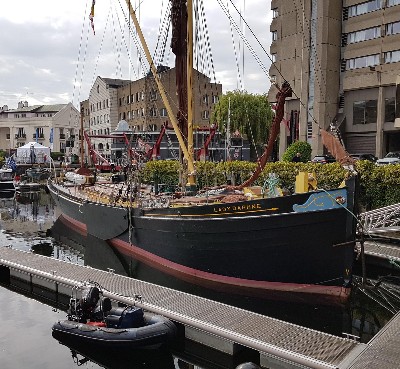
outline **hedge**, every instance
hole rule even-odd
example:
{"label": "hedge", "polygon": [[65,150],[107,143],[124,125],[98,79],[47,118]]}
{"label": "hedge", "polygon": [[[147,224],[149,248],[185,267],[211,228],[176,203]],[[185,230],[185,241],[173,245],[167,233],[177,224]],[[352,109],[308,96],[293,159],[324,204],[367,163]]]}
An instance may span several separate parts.
{"label": "hedge", "polygon": [[[355,166],[360,178],[360,205],[365,209],[373,209],[393,204],[400,203],[400,165],[392,165],[378,166],[368,161],[358,161]],[[269,173],[278,174],[280,187],[292,192],[294,188],[295,177],[299,171],[312,172],[316,174],[318,187],[327,189],[339,186],[349,173],[338,163],[325,164],[313,163],[272,162],[267,164],[255,185],[263,186]],[[230,162],[196,162],[197,178],[197,184],[199,188],[220,186],[227,184],[237,185],[243,183],[256,169],[256,163],[240,161]],[[141,172],[141,179],[144,183],[163,184],[171,190],[176,189],[179,184],[180,171],[184,183],[186,183],[187,170],[176,161],[160,161],[147,162]]]}

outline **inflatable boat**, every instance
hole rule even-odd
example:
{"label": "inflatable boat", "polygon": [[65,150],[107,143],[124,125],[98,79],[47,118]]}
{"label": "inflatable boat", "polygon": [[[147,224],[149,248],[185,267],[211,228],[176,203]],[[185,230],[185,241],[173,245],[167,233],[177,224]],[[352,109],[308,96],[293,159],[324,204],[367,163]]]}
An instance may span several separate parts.
{"label": "inflatable boat", "polygon": [[177,328],[173,322],[162,316],[145,312],[140,308],[134,306],[112,307],[111,302],[108,298],[100,298],[101,292],[97,287],[91,287],[84,290],[80,299],[71,298],[67,319],[56,322],[52,328],[52,333],[53,337],[60,341],[65,341],[65,339],[73,340],[76,344],[93,345],[99,348],[123,350],[128,349],[154,349],[171,342],[176,336]]}

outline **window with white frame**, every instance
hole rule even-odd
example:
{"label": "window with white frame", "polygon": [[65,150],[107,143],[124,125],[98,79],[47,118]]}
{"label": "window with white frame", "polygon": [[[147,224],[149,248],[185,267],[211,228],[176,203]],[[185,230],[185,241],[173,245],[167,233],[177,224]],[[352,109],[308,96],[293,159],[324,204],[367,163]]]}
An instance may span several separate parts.
{"label": "window with white frame", "polygon": [[355,43],[359,42],[373,39],[378,38],[381,36],[381,27],[372,27],[374,28],[370,28],[354,32],[348,33],[348,43]]}
{"label": "window with white frame", "polygon": [[167,115],[167,109],[165,108],[161,108],[160,111],[160,116],[163,117],[167,117],[168,113]]}
{"label": "window with white frame", "polygon": [[389,7],[397,5],[400,5],[400,0],[387,0],[387,6]]}
{"label": "window with white frame", "polygon": [[202,112],[202,119],[209,119],[209,112],[210,111],[206,110]]}
{"label": "window with white frame", "polygon": [[278,37],[277,31],[272,31],[271,33],[272,41],[276,41],[277,39],[277,35]]}
{"label": "window with white frame", "polygon": [[212,95],[212,100],[213,104],[217,104],[219,101],[219,96],[217,95]]}
{"label": "window with white frame", "polygon": [[392,63],[399,62],[400,60],[400,50],[396,50],[394,51],[385,52],[384,55],[384,59],[385,63]]}
{"label": "window with white frame", "polygon": [[279,13],[278,8],[274,8],[270,10],[272,10],[272,18],[274,19],[278,17],[279,15]]}
{"label": "window with white frame", "polygon": [[346,62],[346,68],[347,70],[351,70],[361,68],[375,66],[379,64],[379,54],[375,54],[373,55],[363,56],[361,57],[349,59]]}
{"label": "window with white frame", "polygon": [[271,56],[271,60],[274,64],[275,63],[277,59],[276,60],[277,54],[276,53],[272,53]]}
{"label": "window with white frame", "polygon": [[372,0],[359,4],[358,4],[348,7],[348,17],[352,17],[364,14],[378,10],[382,8],[381,0]]}
{"label": "window with white frame", "polygon": [[400,33],[400,21],[396,22],[386,24],[386,35],[392,35]]}

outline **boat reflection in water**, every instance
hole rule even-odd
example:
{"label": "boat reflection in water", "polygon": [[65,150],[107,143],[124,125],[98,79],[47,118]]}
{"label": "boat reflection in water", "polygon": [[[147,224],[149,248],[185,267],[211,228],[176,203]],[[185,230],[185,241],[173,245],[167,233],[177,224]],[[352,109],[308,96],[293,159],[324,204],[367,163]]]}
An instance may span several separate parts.
{"label": "boat reflection in water", "polygon": [[274,296],[267,295],[260,297],[240,296],[212,290],[200,287],[170,276],[148,266],[134,259],[119,253],[106,242],[89,235],[85,236],[73,231],[64,224],[62,215],[55,223],[51,230],[52,236],[66,244],[70,244],[73,247],[80,247],[84,254],[84,261],[85,265],[104,270],[113,269],[115,273],[164,286],[210,299],[303,326],[339,336],[343,336],[343,332],[359,336],[367,341],[391,318],[392,314],[375,305],[373,301],[367,298],[358,291],[353,291],[347,305],[332,305],[320,304],[308,297],[307,301],[294,301],[274,300]]}
{"label": "boat reflection in water", "polygon": [[77,344],[77,341],[70,337],[63,336],[62,338],[58,337],[56,339],[63,345],[64,345],[71,350],[72,359],[77,366],[84,365],[86,362],[91,361],[103,367],[111,369],[145,369],[158,369],[162,368],[169,369],[175,369],[172,353],[166,349],[153,350],[147,351],[134,351],[130,350],[125,352],[120,350],[114,352],[112,348],[105,350],[100,350],[94,345],[85,345]]}

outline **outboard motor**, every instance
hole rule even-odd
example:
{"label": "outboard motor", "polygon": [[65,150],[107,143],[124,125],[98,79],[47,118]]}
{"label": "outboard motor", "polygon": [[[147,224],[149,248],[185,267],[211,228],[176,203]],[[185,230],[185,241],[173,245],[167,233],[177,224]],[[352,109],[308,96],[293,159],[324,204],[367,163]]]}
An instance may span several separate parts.
{"label": "outboard motor", "polygon": [[91,286],[93,287],[88,287],[82,290],[82,294],[80,299],[72,298],[70,300],[70,304],[68,314],[68,319],[85,323],[91,318],[99,301],[100,297],[100,292],[98,288]]}

